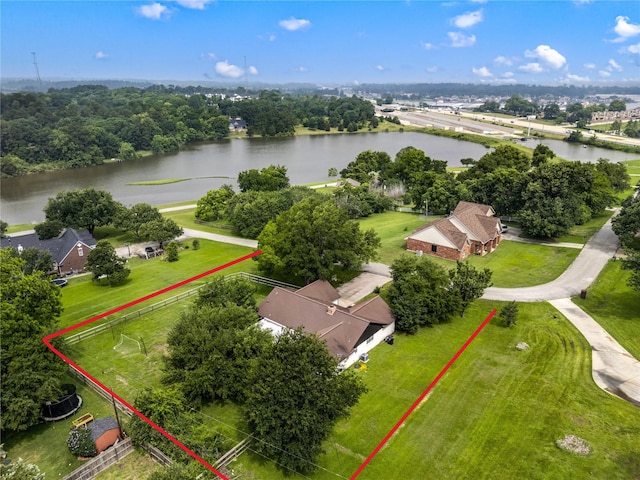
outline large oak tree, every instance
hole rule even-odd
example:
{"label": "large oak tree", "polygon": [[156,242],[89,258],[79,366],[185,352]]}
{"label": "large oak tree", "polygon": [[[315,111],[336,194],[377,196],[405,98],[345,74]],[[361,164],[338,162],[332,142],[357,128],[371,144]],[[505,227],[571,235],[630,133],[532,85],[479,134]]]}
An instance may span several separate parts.
{"label": "large oak tree", "polygon": [[258,237],[259,247],[263,252],[257,259],[260,269],[268,274],[277,273],[303,278],[308,282],[318,279],[329,279],[336,265],[346,269],[360,269],[362,264],[375,258],[381,240],[373,230],[361,231],[358,223],[349,219],[346,211],[338,207],[333,200],[323,200],[312,197],[298,203],[269,223]]}

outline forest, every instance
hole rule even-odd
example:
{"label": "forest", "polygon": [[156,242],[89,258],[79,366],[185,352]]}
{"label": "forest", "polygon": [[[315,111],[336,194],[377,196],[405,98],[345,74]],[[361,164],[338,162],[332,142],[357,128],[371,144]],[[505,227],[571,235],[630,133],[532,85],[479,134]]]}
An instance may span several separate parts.
{"label": "forest", "polygon": [[196,92],[188,89],[155,85],[144,89],[130,87],[114,89],[96,85],[84,85],[71,88],[38,93],[25,92],[0,95],[2,114],[0,119],[1,147],[0,171],[4,177],[60,168],[74,168],[100,164],[109,159],[130,160],[146,152],[157,154],[178,150],[190,143],[223,139],[229,136],[229,119],[240,118],[246,122],[248,136],[278,137],[294,135],[296,125],[302,124],[310,128],[356,131],[377,123],[372,103],[353,97],[344,97],[312,95],[284,95],[278,91],[263,91],[251,96],[227,95]]}

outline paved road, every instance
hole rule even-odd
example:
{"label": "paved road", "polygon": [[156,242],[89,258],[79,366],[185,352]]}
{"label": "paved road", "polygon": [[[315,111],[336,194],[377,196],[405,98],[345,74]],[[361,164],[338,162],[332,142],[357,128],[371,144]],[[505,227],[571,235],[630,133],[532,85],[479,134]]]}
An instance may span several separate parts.
{"label": "paved road", "polygon": [[555,300],[579,295],[583,289],[587,289],[596,278],[606,263],[612,259],[619,245],[617,237],[611,228],[611,220],[609,220],[585,245],[576,259],[562,275],[553,281],[546,284],[531,287],[517,288],[501,288],[493,287],[487,288],[482,298],[492,300],[516,300],[522,302],[533,302]]}

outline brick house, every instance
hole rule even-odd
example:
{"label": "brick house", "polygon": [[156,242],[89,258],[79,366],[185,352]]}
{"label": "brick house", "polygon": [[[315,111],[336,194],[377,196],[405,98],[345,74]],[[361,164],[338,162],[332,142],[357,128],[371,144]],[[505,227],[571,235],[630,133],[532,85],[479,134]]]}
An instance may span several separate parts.
{"label": "brick house", "polygon": [[501,241],[502,225],[491,206],[467,202],[459,202],[454,211],[447,217],[433,221],[414,231],[407,239],[407,250],[418,252],[451,260],[462,260],[473,254],[478,255],[484,255],[495,250]]}
{"label": "brick house", "polygon": [[339,305],[340,293],[328,282],[321,279],[297,291],[276,287],[271,292],[259,306],[260,324],[261,328],[277,335],[287,330],[302,327],[305,332],[317,335],[319,339],[325,342],[327,348],[339,361],[340,368],[347,368],[359,360],[365,354],[395,332],[395,320],[390,308],[382,298],[378,296],[347,308]]}
{"label": "brick house", "polygon": [[0,247],[7,247],[11,246],[16,248],[20,251],[25,248],[35,247],[40,250],[48,251],[52,254],[53,264],[50,270],[60,276],[76,273],[83,271],[89,252],[96,246],[96,239],[87,231],[77,231],[71,228],[65,228],[57,237],[41,241],[36,233],[18,236],[13,236],[0,239]]}

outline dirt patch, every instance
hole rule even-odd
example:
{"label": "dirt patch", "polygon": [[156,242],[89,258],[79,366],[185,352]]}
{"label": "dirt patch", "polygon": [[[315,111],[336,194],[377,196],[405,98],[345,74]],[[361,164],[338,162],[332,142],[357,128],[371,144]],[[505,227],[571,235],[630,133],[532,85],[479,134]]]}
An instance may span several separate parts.
{"label": "dirt patch", "polygon": [[118,375],[115,376],[116,380],[124,384],[124,385],[128,385],[128,382],[125,378]]}

